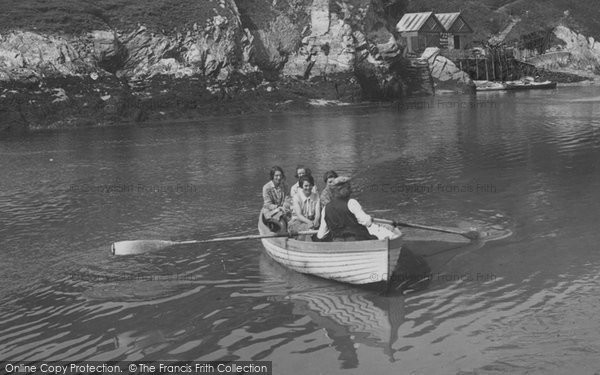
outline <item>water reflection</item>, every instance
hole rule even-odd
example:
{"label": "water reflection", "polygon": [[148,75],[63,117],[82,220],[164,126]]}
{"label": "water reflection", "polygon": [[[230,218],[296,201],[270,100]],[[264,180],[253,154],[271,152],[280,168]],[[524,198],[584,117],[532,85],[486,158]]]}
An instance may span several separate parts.
{"label": "water reflection", "polygon": [[[302,316],[308,316],[313,324],[324,330],[331,341],[331,345],[339,354],[341,368],[356,368],[358,364],[357,346],[363,344],[382,349],[392,362],[394,360],[392,346],[397,338],[397,330],[403,319],[403,304],[401,296],[381,296],[374,292],[348,287],[341,284],[304,275],[286,269],[264,254],[260,260],[260,271],[265,283],[263,292],[272,296],[272,300],[279,302],[292,302],[294,306],[292,313]],[[305,349],[305,353],[322,349],[320,342],[317,346]]]}

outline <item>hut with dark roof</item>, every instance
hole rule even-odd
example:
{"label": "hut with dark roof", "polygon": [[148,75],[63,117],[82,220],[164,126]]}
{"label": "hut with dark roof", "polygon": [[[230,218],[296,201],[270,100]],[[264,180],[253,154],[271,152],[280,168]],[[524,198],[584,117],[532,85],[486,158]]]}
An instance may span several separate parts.
{"label": "hut with dark roof", "polygon": [[471,34],[473,34],[473,30],[467,23],[462,16],[460,12],[456,12],[454,13],[436,13],[435,15],[445,29],[445,33],[441,34],[440,42],[443,47],[451,50],[454,49],[464,49],[468,42],[470,42]]}
{"label": "hut with dark roof", "polygon": [[446,31],[442,24],[432,12],[422,12],[420,13],[406,13],[397,24],[396,28],[400,35],[402,42],[406,45],[406,54],[418,54],[424,51],[428,47],[440,47],[440,35]]}

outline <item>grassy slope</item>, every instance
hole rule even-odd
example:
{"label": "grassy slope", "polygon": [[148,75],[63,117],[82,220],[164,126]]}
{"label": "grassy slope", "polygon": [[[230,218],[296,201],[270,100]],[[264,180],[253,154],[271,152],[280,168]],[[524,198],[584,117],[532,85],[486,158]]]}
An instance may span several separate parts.
{"label": "grassy slope", "polygon": [[54,33],[81,34],[96,29],[106,29],[108,24],[115,29],[127,31],[137,28],[142,23],[154,31],[164,31],[168,34],[172,33],[175,28],[190,27],[196,22],[201,27],[206,19],[215,15],[213,8],[220,9],[217,0],[199,0],[188,2],[184,2],[180,0],[103,0],[99,1],[79,0],[0,0],[0,32],[17,29]]}
{"label": "grassy slope", "polygon": [[[573,27],[578,31],[596,38],[600,38],[600,8],[597,0],[509,0],[410,0],[406,11],[411,12],[426,11],[447,12],[462,11],[467,21],[476,31],[475,39],[487,39],[492,34],[498,33],[508,22],[511,16],[521,17],[522,21],[509,36],[513,38],[555,26],[561,22],[566,22],[568,26]],[[569,10],[570,16],[564,17],[564,10]]]}

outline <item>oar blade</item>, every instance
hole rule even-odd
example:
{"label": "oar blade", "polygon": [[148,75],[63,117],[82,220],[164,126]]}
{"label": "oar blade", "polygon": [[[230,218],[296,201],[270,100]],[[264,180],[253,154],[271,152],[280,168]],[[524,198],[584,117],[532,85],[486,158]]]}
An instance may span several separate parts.
{"label": "oar blade", "polygon": [[159,251],[171,246],[175,243],[171,241],[159,240],[131,240],[127,241],[122,241],[116,242],[111,245],[111,255],[130,255],[141,254]]}
{"label": "oar blade", "polygon": [[460,235],[470,240],[476,240],[480,238],[481,234],[474,228],[470,228],[469,230],[465,230],[457,228],[440,227],[434,226],[429,226],[418,224],[398,221],[394,221],[383,219],[374,219],[376,222],[388,224],[395,226],[401,226],[419,229],[441,232]]}

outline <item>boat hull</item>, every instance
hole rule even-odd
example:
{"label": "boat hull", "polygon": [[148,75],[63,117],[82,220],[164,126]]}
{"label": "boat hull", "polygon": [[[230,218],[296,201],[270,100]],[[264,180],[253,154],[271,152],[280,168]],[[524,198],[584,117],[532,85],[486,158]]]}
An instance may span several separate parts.
{"label": "boat hull", "polygon": [[511,91],[520,90],[543,89],[552,89],[556,88],[557,84],[556,82],[547,81],[545,82],[507,82],[503,83],[491,82],[487,82],[485,86],[482,84],[476,87],[476,91]]}
{"label": "boat hull", "polygon": [[557,84],[556,82],[532,82],[534,83],[519,84],[521,83],[513,84],[508,84],[507,86],[507,90],[520,90],[543,89],[551,89],[556,88]]}
{"label": "boat hull", "polygon": [[[384,282],[387,283],[391,278],[402,248],[402,239],[399,237],[394,239],[340,242],[319,242],[301,241],[291,238],[269,238],[261,240],[267,254],[273,259],[286,267],[295,271],[341,282],[360,285]],[[259,217],[259,233],[263,235],[272,233]]]}

